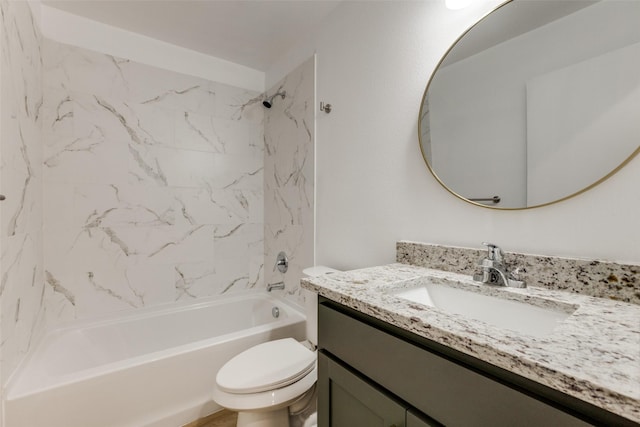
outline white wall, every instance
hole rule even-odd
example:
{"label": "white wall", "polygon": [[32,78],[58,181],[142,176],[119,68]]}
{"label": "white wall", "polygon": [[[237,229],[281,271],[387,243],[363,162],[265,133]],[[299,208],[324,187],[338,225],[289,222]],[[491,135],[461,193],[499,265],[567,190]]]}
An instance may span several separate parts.
{"label": "white wall", "polygon": [[265,76],[264,72],[207,55],[101,23],[41,4],[41,23],[43,36],[52,40],[84,48],[111,55],[129,59],[145,64],[242,88],[262,92],[265,88]]}
{"label": "white wall", "polygon": [[421,98],[428,79],[441,56],[460,33],[500,2],[480,0],[462,11],[448,11],[441,1],[346,2],[334,11],[317,33],[301,44],[267,73],[267,81],[277,81],[278,70],[285,69],[311,50],[317,52],[317,100],[333,103],[334,110],[331,114],[317,113],[316,164],[317,219],[316,262],[340,268],[355,268],[391,262],[395,259],[395,241],[402,239],[480,248],[482,241],[492,241],[507,250],[538,254],[602,259],[640,264],[640,229],[637,225],[640,214],[640,192],[636,189],[640,178],[640,159],[636,158],[616,175],[588,193],[556,205],[521,211],[498,211],[473,206],[454,197],[438,184],[425,167],[417,142],[417,120]]}

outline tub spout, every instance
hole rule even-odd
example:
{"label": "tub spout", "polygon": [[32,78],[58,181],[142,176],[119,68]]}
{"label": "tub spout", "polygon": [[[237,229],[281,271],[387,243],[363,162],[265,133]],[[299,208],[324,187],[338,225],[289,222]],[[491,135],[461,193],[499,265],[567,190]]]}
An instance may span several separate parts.
{"label": "tub spout", "polygon": [[285,289],[285,285],[284,282],[280,281],[280,282],[268,284],[267,287],[267,291],[270,292],[273,290],[283,290]]}

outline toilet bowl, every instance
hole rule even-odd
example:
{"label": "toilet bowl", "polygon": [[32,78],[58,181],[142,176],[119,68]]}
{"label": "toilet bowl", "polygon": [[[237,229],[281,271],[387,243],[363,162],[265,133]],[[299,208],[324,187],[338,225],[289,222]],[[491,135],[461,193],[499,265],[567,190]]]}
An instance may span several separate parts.
{"label": "toilet bowl", "polygon": [[[317,340],[317,294],[303,290],[305,294],[307,341],[301,342],[288,338],[266,342],[255,346],[237,355],[227,362],[218,372],[213,393],[213,400],[222,407],[238,412],[237,427],[289,427],[289,406],[303,407],[307,402],[315,398],[315,385],[317,378],[317,358],[315,347]],[[314,277],[338,271],[322,266],[318,266],[303,270],[304,277]]]}

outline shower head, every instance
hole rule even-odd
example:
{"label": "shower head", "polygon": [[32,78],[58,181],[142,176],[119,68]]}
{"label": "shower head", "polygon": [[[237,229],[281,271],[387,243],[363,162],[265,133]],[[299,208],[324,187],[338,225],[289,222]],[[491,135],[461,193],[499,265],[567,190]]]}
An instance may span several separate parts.
{"label": "shower head", "polygon": [[282,96],[280,97],[285,100],[286,92],[282,91],[284,92],[279,92],[264,100],[263,102],[263,106],[267,108],[271,108],[272,107],[273,99],[278,96]]}

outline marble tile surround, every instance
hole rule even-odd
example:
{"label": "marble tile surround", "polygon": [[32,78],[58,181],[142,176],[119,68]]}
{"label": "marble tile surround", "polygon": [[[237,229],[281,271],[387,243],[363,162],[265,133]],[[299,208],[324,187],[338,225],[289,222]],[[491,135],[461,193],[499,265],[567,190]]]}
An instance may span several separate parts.
{"label": "marble tile surround", "polygon": [[[261,94],[42,39],[26,2],[2,1],[3,19],[1,149],[2,193],[9,196],[0,206],[1,233],[2,373],[3,384],[40,333],[58,322],[263,286],[268,272],[270,281],[286,281],[285,297],[302,304],[299,286],[302,268],[313,264],[313,130],[314,61],[309,60],[267,92],[284,89],[288,95],[284,102],[275,102],[266,121]],[[285,276],[271,270],[280,249],[288,253],[291,267]]]}
{"label": "marble tile surround", "polygon": [[[272,108],[265,112],[265,170],[264,177],[265,199],[265,283],[285,282],[285,297],[302,306],[304,300],[299,285],[303,269],[313,265],[314,207],[314,57],[304,63],[267,91],[268,96],[285,90],[286,96],[284,100],[278,97],[274,100]],[[289,260],[289,268],[285,275],[273,269],[279,251],[285,251]]]}
{"label": "marble tile surround", "polygon": [[264,197],[263,193],[264,147],[264,111],[261,94],[50,41],[44,40],[43,168],[44,182],[44,268],[46,324],[179,300],[184,300],[264,286]]}
{"label": "marble tile surround", "polygon": [[[527,271],[520,274],[528,285],[550,289],[573,292],[596,297],[640,304],[640,266],[606,262],[533,255],[505,252],[505,263],[512,268],[520,267]],[[405,241],[399,241],[397,245],[397,262],[468,275],[472,275],[477,272],[477,261],[486,256],[486,250],[452,247]]]}
{"label": "marble tile surround", "polygon": [[0,32],[1,49],[0,72],[0,193],[6,196],[6,200],[0,202],[0,283],[1,341],[0,354],[1,380],[3,385],[19,361],[28,350],[33,338],[42,328],[42,301],[44,297],[43,266],[42,196],[43,188],[41,160],[43,98],[42,75],[42,38],[28,3],[2,0],[0,4],[1,15]]}

